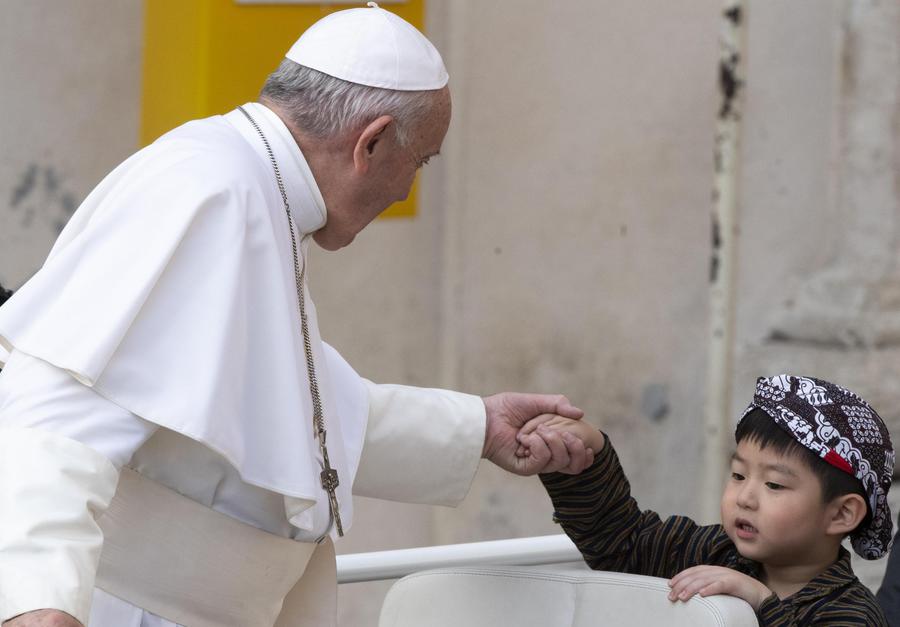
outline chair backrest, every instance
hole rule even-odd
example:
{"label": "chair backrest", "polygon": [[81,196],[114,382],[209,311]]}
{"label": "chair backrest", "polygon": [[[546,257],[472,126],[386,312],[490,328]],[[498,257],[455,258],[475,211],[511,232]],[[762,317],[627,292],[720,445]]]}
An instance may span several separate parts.
{"label": "chair backrest", "polygon": [[415,573],[396,582],[389,591],[381,611],[379,627],[586,627],[625,625],[663,625],[667,627],[757,627],[758,623],[751,607],[741,599],[728,596],[695,597],[687,602],[669,602],[666,579],[600,571],[588,571],[581,568],[551,569],[547,567],[490,567],[486,568],[449,568]]}

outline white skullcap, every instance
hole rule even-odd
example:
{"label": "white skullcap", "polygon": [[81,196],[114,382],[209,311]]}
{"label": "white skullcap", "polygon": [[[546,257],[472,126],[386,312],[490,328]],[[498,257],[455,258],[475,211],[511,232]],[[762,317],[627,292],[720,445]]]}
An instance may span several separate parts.
{"label": "white skullcap", "polygon": [[441,89],[447,84],[449,77],[439,53],[427,38],[409,23],[392,13],[378,7],[375,2],[369,2],[368,7],[338,11],[323,18],[307,29],[286,54],[287,58],[299,64],[352,83],[395,90],[412,91]]}

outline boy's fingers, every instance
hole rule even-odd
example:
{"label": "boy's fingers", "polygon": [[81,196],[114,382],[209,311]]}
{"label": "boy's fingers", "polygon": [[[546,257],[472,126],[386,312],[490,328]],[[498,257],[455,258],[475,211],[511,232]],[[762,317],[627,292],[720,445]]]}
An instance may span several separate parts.
{"label": "boy's fingers", "polygon": [[688,587],[690,583],[691,579],[684,579],[678,584],[673,587],[669,594],[669,599],[673,601],[679,599]]}
{"label": "boy's fingers", "polygon": [[687,569],[679,573],[668,582],[672,589],[667,597],[672,601],[679,600],[685,601],[689,599],[701,589],[711,583],[710,577],[713,573],[701,566]]}
{"label": "boy's fingers", "polygon": [[537,431],[538,436],[543,440],[550,452],[550,458],[544,472],[550,472],[557,471],[568,466],[570,462],[569,454],[565,444],[559,432],[540,426]]}
{"label": "boy's fingers", "polygon": [[[539,449],[546,448],[546,446],[541,438],[536,434],[527,434],[519,437],[519,446],[529,451],[533,451],[535,448]],[[549,450],[548,455],[549,457]]]}
{"label": "boy's fingers", "polygon": [[531,434],[524,436],[521,443],[529,450],[529,455],[524,459],[530,468],[538,469],[539,472],[547,472],[544,468],[552,458],[552,454],[545,441],[538,434]]}
{"label": "boy's fingers", "polygon": [[590,465],[593,459],[588,456],[587,450],[582,440],[568,432],[562,433],[570,460],[568,465],[560,471],[570,474],[578,474]]}
{"label": "boy's fingers", "polygon": [[679,592],[677,596],[679,600],[686,601],[695,595],[701,589],[710,583],[704,578],[698,578],[692,580],[684,586],[684,588]]}
{"label": "boy's fingers", "polygon": [[699,590],[700,597],[704,597],[725,593],[725,583],[721,580],[717,580],[708,584]]}
{"label": "boy's fingers", "polygon": [[674,587],[684,580],[689,578],[693,576],[697,571],[699,567],[691,567],[681,571],[671,578],[668,583],[669,583],[670,587]]}
{"label": "boy's fingers", "polygon": [[690,579],[716,568],[708,565],[699,565],[684,569],[672,577],[669,581],[669,585],[674,585],[683,580]]}

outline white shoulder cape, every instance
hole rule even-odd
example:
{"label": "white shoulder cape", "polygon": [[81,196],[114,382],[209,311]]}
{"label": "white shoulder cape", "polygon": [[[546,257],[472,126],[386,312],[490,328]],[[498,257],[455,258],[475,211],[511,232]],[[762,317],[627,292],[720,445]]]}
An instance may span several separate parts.
{"label": "white shoulder cape", "polygon": [[[312,432],[311,407],[287,221],[270,162],[258,134],[238,110],[225,115],[187,123],[135,154],[105,178],[86,199],[59,237],[42,269],[0,309],[0,343],[61,367],[105,397],[141,417],[200,441],[225,456],[248,483],[286,495],[286,516],[296,527],[310,529],[313,507],[328,507],[320,485],[318,448]],[[342,478],[338,493],[344,525],[348,529],[352,518],[351,488],[360,457],[368,409],[367,391],[361,379],[335,351],[320,341],[314,305],[306,292],[313,349],[327,423],[330,460]],[[262,127],[278,160],[304,254],[310,233],[325,224],[325,207],[308,165],[281,120],[265,106],[252,103],[244,106]]]}

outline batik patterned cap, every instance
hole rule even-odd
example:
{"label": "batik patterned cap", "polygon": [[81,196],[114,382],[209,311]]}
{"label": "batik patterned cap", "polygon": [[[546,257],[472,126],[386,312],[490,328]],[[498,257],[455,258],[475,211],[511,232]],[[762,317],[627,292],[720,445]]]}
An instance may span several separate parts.
{"label": "batik patterned cap", "polygon": [[830,464],[854,476],[861,481],[868,501],[871,518],[868,524],[860,527],[851,535],[852,547],[864,559],[879,559],[889,550],[892,538],[892,519],[886,496],[891,484],[895,455],[888,431],[882,419],[864,399],[844,388],[819,379],[786,375],[779,375],[769,378],[758,378],[754,397],[743,416],[755,408],[763,410],[783,429],[793,436],[796,441]]}

